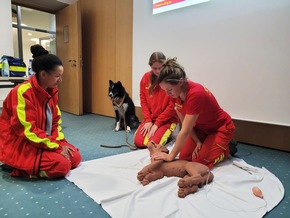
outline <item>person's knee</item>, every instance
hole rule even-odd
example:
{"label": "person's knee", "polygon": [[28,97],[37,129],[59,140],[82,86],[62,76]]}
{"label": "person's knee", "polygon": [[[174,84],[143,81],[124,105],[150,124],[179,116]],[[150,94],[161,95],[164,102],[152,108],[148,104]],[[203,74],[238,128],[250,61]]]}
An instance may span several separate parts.
{"label": "person's knee", "polygon": [[144,144],[144,138],[142,137],[135,137],[134,139],[134,143],[136,147],[141,148],[147,148],[147,145]]}
{"label": "person's knee", "polygon": [[64,157],[62,158],[57,159],[59,160],[55,160],[55,162],[51,167],[49,170],[45,170],[45,172],[48,178],[58,178],[65,177],[70,170],[71,168],[71,162],[65,158]]}
{"label": "person's knee", "polygon": [[146,148],[148,147],[142,143],[137,143],[139,142],[135,143],[134,141],[135,146],[141,149]]}

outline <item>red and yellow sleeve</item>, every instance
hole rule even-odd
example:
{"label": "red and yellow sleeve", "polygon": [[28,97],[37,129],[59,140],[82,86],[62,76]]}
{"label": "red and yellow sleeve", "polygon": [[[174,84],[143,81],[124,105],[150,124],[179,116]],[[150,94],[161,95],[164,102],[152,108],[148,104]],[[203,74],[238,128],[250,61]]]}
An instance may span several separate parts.
{"label": "red and yellow sleeve", "polygon": [[140,100],[142,112],[144,117],[144,121],[147,122],[152,122],[151,113],[149,108],[149,104],[146,97],[148,94],[149,83],[146,80],[146,74],[145,74],[142,79],[140,83]]}
{"label": "red and yellow sleeve", "polygon": [[55,139],[51,136],[47,136],[45,130],[38,127],[40,125],[39,122],[44,122],[45,120],[38,121],[38,113],[39,108],[35,105],[32,99],[30,94],[29,89],[31,89],[31,83],[26,83],[19,86],[13,94],[12,99],[13,110],[12,108],[11,124],[13,129],[15,133],[18,137],[24,137],[29,140],[31,145],[45,149],[50,149],[48,150],[56,149],[60,146]]}
{"label": "red and yellow sleeve", "polygon": [[174,108],[174,104],[173,101],[171,101],[169,96],[164,95],[164,98],[163,105],[164,103],[168,106],[164,106],[165,108],[165,109],[157,118],[155,122],[155,126],[156,124],[159,128],[161,126],[170,120],[172,120],[172,122],[177,122],[178,119],[177,116],[176,112]]}

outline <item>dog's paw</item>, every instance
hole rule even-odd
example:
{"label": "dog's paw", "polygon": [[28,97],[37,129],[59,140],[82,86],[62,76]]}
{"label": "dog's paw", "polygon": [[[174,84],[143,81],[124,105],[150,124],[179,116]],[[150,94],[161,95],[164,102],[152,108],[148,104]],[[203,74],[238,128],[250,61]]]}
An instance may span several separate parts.
{"label": "dog's paw", "polygon": [[128,125],[126,131],[126,132],[130,133],[131,131],[131,129]]}
{"label": "dog's paw", "polygon": [[121,128],[117,128],[113,129],[114,132],[118,132],[120,129]]}
{"label": "dog's paw", "polygon": [[116,126],[114,130],[116,132],[118,132],[120,129],[120,124],[119,120],[116,124]]}

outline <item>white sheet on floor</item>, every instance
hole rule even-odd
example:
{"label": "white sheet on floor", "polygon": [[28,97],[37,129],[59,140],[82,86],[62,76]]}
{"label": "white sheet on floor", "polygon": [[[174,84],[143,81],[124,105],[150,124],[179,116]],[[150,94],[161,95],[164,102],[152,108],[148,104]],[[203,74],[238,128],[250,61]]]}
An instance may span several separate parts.
{"label": "white sheet on floor", "polygon": [[[284,188],[279,179],[266,169],[252,166],[240,159],[235,158],[231,160],[228,160],[213,168],[214,181],[200,189],[196,193],[188,195],[185,199],[178,198],[177,194],[178,188],[177,183],[180,178],[174,177],[167,177],[153,182],[146,186],[142,186],[136,178],[137,173],[150,162],[148,150],[139,150],[132,152],[108,157],[84,162],[81,163],[79,167],[71,171],[66,178],[75,184],[99,204],[114,218],[140,218],[144,217],[155,218],[173,218],[196,217],[194,218],[215,217],[218,213],[218,217],[241,217],[254,218],[261,217],[276,206],[282,199],[284,195]],[[258,186],[263,192],[264,198],[260,199],[252,194],[252,186]]]}

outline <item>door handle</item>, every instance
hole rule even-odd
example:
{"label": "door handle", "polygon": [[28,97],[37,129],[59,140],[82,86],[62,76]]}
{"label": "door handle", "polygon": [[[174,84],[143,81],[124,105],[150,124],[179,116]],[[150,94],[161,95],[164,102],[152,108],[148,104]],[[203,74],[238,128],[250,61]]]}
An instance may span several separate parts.
{"label": "door handle", "polygon": [[72,67],[76,67],[77,65],[76,64],[76,60],[69,60],[69,64],[70,62]]}

